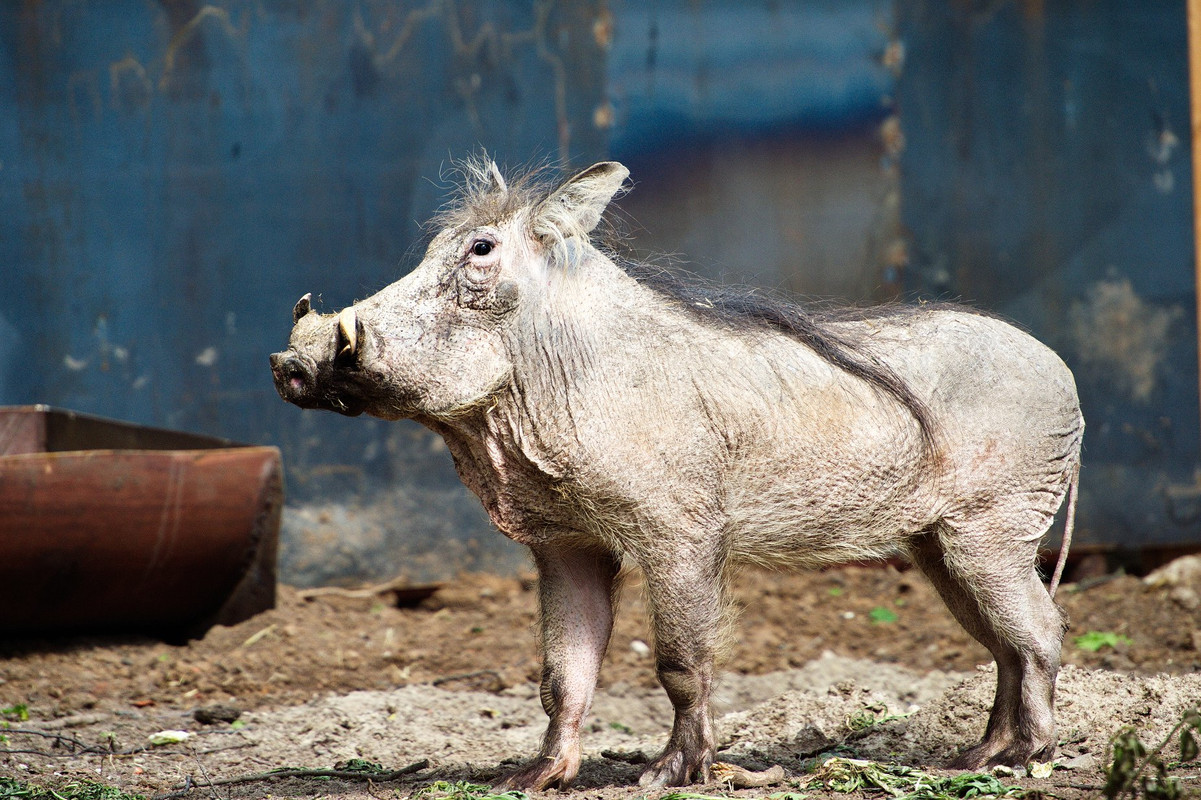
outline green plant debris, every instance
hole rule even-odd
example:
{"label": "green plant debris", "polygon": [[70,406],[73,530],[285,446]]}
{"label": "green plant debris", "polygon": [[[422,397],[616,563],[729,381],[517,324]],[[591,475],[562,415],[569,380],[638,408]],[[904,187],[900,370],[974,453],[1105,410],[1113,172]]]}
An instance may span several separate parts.
{"label": "green plant debris", "polygon": [[1024,788],[1003,784],[997,777],[985,774],[967,773],[950,777],[940,777],[906,766],[839,757],[833,757],[824,762],[811,777],[806,788],[813,789],[822,788],[841,793],[882,791],[899,800],[953,800],[957,798],[1018,798],[1025,796]]}
{"label": "green plant debris", "polygon": [[1073,641],[1077,648],[1095,653],[1103,647],[1115,648],[1120,644],[1129,645],[1132,640],[1127,636],[1108,631],[1089,631],[1082,635],[1075,637]]}
{"label": "green plant debris", "polygon": [[0,800],[145,800],[143,795],[127,793],[114,787],[88,781],[73,782],[51,789],[11,778],[0,776]]}
{"label": "green plant debris", "polygon": [[522,791],[512,790],[498,793],[488,786],[462,781],[451,782],[443,781],[437,781],[415,792],[414,796],[434,800],[528,800],[528,795]]}
{"label": "green plant debris", "polygon": [[873,623],[880,624],[889,624],[897,621],[898,617],[897,613],[887,607],[877,606],[872,609],[869,613],[869,617]]}
{"label": "green plant debris", "polygon": [[834,586],[827,589],[827,594],[831,597],[838,597],[844,595],[844,589],[838,586]]}
{"label": "green plant debris", "polygon": [[1199,749],[1198,738],[1201,734],[1201,710],[1193,708],[1186,711],[1180,720],[1152,752],[1148,753],[1133,727],[1122,728],[1110,741],[1110,755],[1103,795],[1110,800],[1144,797],[1148,800],[1176,800],[1185,796],[1184,787],[1178,778],[1168,775],[1169,764],[1164,761],[1163,753],[1175,739],[1179,746],[1179,764],[1197,759]]}
{"label": "green plant debris", "polygon": [[334,769],[338,771],[351,772],[360,772],[366,774],[374,774],[388,772],[381,763],[359,758],[354,758],[343,762],[338,762],[334,765]]}
{"label": "green plant debris", "polygon": [[154,746],[164,746],[172,744],[178,744],[186,741],[194,735],[190,732],[185,730],[164,730],[148,735],[148,741]]}
{"label": "green plant debris", "polygon": [[881,704],[866,706],[847,717],[845,723],[847,728],[852,731],[863,731],[883,723],[908,717],[911,713],[889,714],[887,706]]}
{"label": "green plant debris", "polygon": [[14,717],[16,720],[24,722],[29,720],[29,713],[28,706],[23,703],[18,703],[11,706],[0,709],[0,715],[8,717]]}
{"label": "green plant debris", "polygon": [[632,734],[633,730],[630,726],[620,722],[609,722],[608,726],[611,729],[619,731],[625,734]]}

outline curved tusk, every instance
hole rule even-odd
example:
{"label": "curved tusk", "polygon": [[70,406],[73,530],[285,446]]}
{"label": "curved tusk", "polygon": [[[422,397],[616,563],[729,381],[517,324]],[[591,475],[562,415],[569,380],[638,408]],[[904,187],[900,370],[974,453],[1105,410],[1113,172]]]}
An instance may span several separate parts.
{"label": "curved tusk", "polygon": [[356,314],[353,307],[346,307],[339,313],[338,320],[339,342],[346,342],[339,352],[338,356],[354,355],[357,350],[357,323]]}

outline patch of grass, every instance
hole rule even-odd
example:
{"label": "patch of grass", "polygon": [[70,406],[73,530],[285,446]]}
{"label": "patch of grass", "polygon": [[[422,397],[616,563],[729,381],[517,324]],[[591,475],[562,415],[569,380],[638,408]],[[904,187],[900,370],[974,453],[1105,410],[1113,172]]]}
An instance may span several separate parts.
{"label": "patch of grass", "polygon": [[609,722],[608,726],[611,729],[616,730],[625,734],[632,734],[633,732],[632,727],[620,722]]}
{"label": "patch of grass", "polygon": [[88,781],[71,782],[55,789],[50,789],[14,779],[0,776],[0,800],[145,800],[144,795],[127,793],[115,787]]}
{"label": "patch of grass", "polygon": [[1171,742],[1178,737],[1180,764],[1197,758],[1199,751],[1198,738],[1201,734],[1201,710],[1193,708],[1187,711],[1160,744],[1149,754],[1133,727],[1122,728],[1110,742],[1111,757],[1106,772],[1106,783],[1103,789],[1104,796],[1110,800],[1126,797],[1132,798],[1143,797],[1149,800],[1174,800],[1186,796],[1180,780],[1166,773],[1171,763],[1165,763],[1162,755]]}
{"label": "patch of grass", "polygon": [[1132,640],[1127,636],[1109,631],[1089,631],[1082,635],[1075,637],[1073,641],[1075,646],[1080,649],[1095,653],[1104,647],[1115,648],[1120,644],[1130,644]]}
{"label": "patch of grass", "polygon": [[432,800],[528,800],[528,794],[515,790],[498,793],[488,786],[462,781],[451,782],[445,781],[437,781],[415,792],[414,797],[425,798]]}
{"label": "patch of grass", "polygon": [[844,595],[844,589],[838,586],[834,586],[827,589],[827,594],[831,597],[838,597]]}
{"label": "patch of grass", "polygon": [[841,793],[863,792],[870,793],[881,791],[901,800],[954,800],[960,798],[1022,798],[1026,793],[1021,787],[1006,785],[993,775],[969,773],[948,777],[940,777],[903,765],[881,763],[841,757],[834,757],[825,761],[814,773],[806,787],[812,789],[822,788]]}
{"label": "patch of grass", "polygon": [[869,613],[869,617],[873,623],[880,624],[889,624],[897,621],[898,617],[897,613],[886,607],[882,606],[876,606]]}
{"label": "patch of grass", "polygon": [[0,708],[0,715],[14,718],[18,721],[23,722],[29,720],[29,713],[28,706],[23,703],[18,703],[5,708]]}

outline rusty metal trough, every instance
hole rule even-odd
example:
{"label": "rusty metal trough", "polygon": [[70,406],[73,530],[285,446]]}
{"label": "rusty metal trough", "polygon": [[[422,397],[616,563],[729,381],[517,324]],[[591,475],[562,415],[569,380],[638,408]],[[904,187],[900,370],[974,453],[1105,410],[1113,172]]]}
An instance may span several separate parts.
{"label": "rusty metal trough", "polygon": [[274,606],[275,564],[283,491],[281,457],[275,447],[242,445],[218,438],[146,427],[40,406],[0,408],[0,633],[96,630],[146,632],[177,639],[202,635],[212,624],[233,624]]}

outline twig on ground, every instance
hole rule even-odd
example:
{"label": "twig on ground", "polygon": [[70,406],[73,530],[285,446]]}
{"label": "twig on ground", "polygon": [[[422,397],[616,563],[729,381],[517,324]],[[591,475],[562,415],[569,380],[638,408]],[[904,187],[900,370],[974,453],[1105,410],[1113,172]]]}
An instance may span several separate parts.
{"label": "twig on ground", "polygon": [[158,794],[153,796],[153,800],[174,800],[185,796],[190,793],[193,787],[191,776],[186,776],[185,781],[182,788],[176,790],[171,792]]}
{"label": "twig on ground", "polygon": [[59,733],[45,732],[36,730],[11,728],[3,731],[6,736],[17,735],[35,736],[55,741],[54,746],[63,746],[67,748],[67,752],[57,753],[35,750],[19,750],[4,748],[0,748],[0,752],[9,753],[35,754],[47,757],[69,757],[84,754],[92,754],[107,755],[112,754],[111,750],[88,744],[76,738]]}
{"label": "twig on ground", "polygon": [[399,769],[387,772],[375,772],[358,770],[285,768],[255,774],[210,780],[203,784],[191,782],[191,777],[182,787],[174,787],[175,791],[152,796],[151,800],[165,800],[185,796],[179,793],[191,788],[207,788],[271,780],[279,778],[334,778],[380,782],[392,780],[423,770],[429,766],[429,759],[423,759]]}

